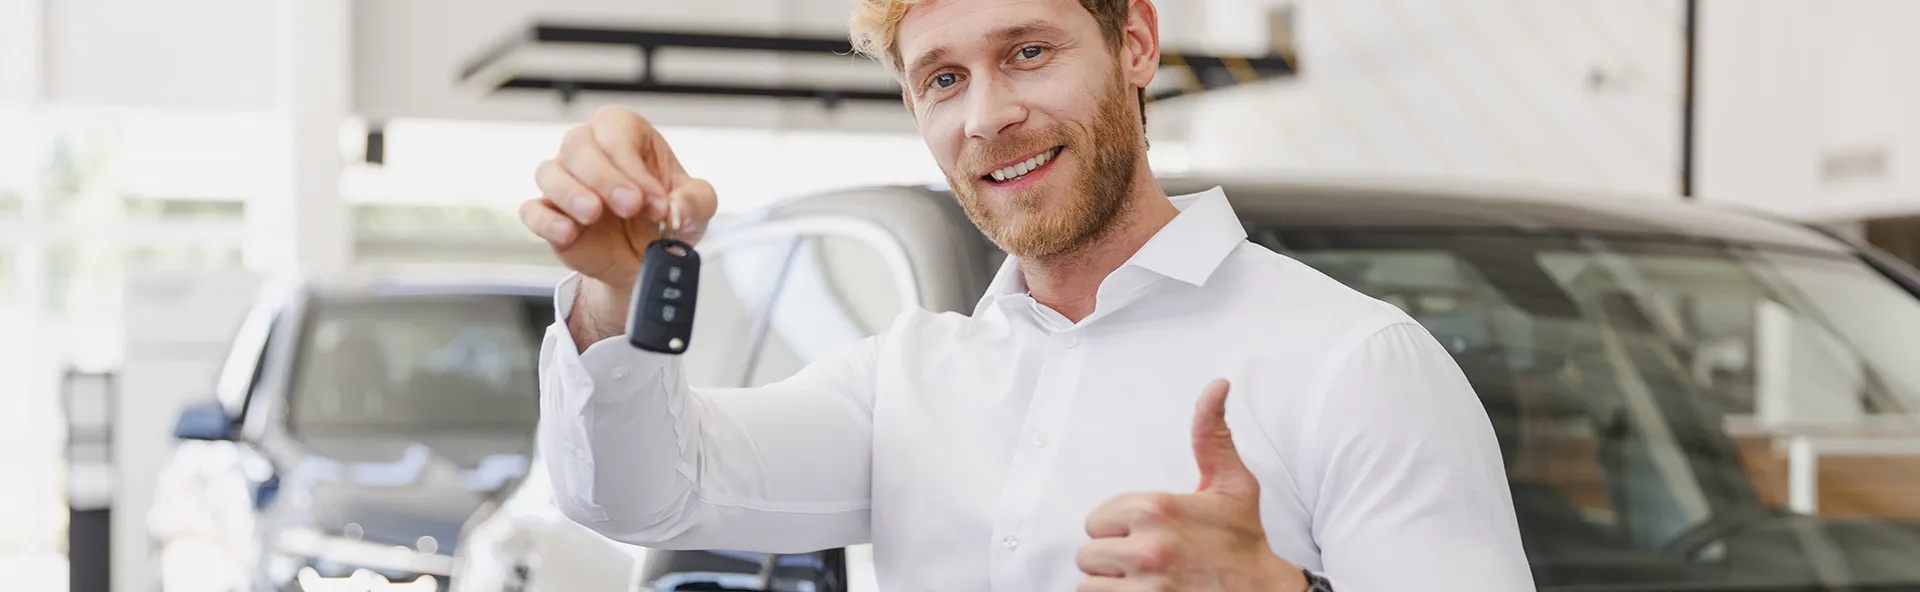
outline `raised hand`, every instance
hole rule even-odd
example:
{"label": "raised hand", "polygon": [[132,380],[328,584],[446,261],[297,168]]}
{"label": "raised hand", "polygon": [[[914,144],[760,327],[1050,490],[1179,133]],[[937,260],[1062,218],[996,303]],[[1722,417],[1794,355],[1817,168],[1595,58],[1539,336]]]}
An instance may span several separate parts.
{"label": "raised hand", "polygon": [[1297,567],[1271,553],[1259,516],[1260,483],[1239,457],[1225,420],[1225,402],[1230,385],[1224,380],[1214,380],[1207,385],[1198,400],[1193,422],[1192,445],[1201,478],[1196,490],[1191,494],[1135,493],[1113,497],[1090,513],[1086,521],[1087,533],[1093,538],[1078,551],[1075,564],[1089,577],[1078,588],[1082,591],[1306,591],[1307,580]]}
{"label": "raised hand", "polygon": [[523,203],[520,213],[526,227],[547,242],[564,265],[586,277],[570,325],[580,348],[617,333],[624,327],[630,293],[646,246],[659,237],[662,223],[676,226],[676,238],[691,243],[699,241],[718,206],[712,185],[687,173],[660,132],[642,116],[626,108],[608,107],[598,110],[589,122],[569,130],[556,157],[539,165],[535,178],[543,196]]}

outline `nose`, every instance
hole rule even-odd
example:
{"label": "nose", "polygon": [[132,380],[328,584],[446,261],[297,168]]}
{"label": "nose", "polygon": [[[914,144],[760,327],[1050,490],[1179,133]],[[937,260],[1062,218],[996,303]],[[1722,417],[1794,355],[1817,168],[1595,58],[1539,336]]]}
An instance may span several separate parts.
{"label": "nose", "polygon": [[1028,111],[1012,88],[997,76],[983,76],[972,81],[970,91],[970,110],[965,131],[969,137],[985,140],[991,140],[1028,118]]}

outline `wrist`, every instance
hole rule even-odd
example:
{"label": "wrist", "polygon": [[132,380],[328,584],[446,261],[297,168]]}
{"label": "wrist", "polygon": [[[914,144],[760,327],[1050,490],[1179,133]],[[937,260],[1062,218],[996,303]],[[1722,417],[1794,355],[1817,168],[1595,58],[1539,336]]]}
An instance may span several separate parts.
{"label": "wrist", "polygon": [[631,286],[617,286],[592,278],[582,278],[571,315],[566,321],[579,349],[583,351],[592,344],[623,333],[630,300]]}
{"label": "wrist", "polygon": [[1304,570],[1290,565],[1284,568],[1281,585],[1274,589],[1290,592],[1310,592],[1310,582]]}
{"label": "wrist", "polygon": [[1270,567],[1264,572],[1270,575],[1266,580],[1267,584],[1260,588],[1284,592],[1311,592],[1311,582],[1304,569],[1276,556],[1268,555],[1272,559],[1266,563]]}

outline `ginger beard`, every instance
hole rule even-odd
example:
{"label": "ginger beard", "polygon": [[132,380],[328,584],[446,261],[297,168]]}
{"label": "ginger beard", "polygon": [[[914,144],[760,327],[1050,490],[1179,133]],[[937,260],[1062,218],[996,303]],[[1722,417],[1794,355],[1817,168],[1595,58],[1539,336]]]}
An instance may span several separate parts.
{"label": "ginger beard", "polygon": [[1135,115],[1128,107],[1134,91],[1116,65],[1111,82],[1100,98],[1090,127],[1060,124],[1030,133],[1005,137],[990,145],[972,145],[960,160],[960,171],[977,172],[1000,162],[1038,152],[1050,146],[1064,146],[1061,156],[1071,155],[1073,167],[1071,178],[1047,179],[1043,186],[1023,189],[1010,195],[1003,191],[993,191],[996,195],[982,195],[992,189],[988,180],[976,175],[956,180],[951,172],[946,175],[966,214],[987,238],[1009,254],[1027,260],[1049,260],[1073,253],[1076,247],[1101,240],[1131,205],[1130,194],[1134,184],[1134,168],[1145,150]]}

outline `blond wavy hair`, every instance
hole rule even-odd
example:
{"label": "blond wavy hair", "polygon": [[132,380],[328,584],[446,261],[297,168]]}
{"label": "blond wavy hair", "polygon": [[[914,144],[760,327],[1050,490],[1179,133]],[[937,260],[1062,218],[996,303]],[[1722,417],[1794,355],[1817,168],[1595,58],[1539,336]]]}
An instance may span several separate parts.
{"label": "blond wavy hair", "polygon": [[[856,7],[849,21],[849,33],[852,46],[856,52],[878,61],[892,73],[896,79],[904,81],[905,74],[898,50],[897,36],[899,24],[910,8],[927,0],[855,0]],[[1081,6],[1094,16],[1110,49],[1117,50],[1122,40],[1129,12],[1129,0],[1079,0]],[[1143,127],[1146,122],[1146,89],[1140,88],[1136,93]]]}
{"label": "blond wavy hair", "polygon": [[[878,61],[884,65],[897,77],[905,76],[898,52],[897,35],[899,24],[910,8],[927,0],[855,0],[856,7],[849,21],[850,40],[855,51]],[[1116,46],[1120,43],[1128,15],[1128,0],[1080,0],[1080,4],[1096,18],[1109,45]]]}

